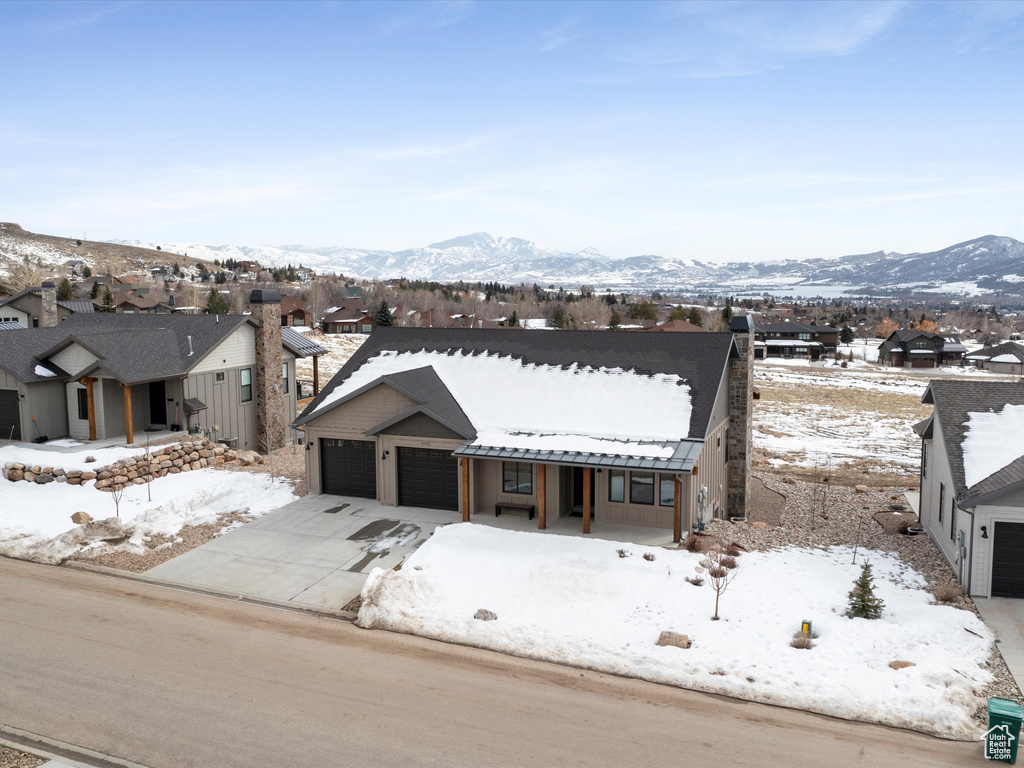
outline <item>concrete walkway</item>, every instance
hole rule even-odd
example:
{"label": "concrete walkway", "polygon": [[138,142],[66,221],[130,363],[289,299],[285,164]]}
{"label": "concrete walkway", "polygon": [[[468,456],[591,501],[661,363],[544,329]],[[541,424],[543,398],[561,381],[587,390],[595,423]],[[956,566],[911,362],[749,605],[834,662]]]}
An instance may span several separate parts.
{"label": "concrete walkway", "polygon": [[985,622],[996,634],[999,649],[1018,686],[1024,689],[1024,600],[1011,598],[974,598],[975,603]]}
{"label": "concrete walkway", "polygon": [[412,507],[384,507],[374,500],[310,494],[251,523],[231,530],[204,545],[145,572],[146,579],[269,601],[293,603],[298,606],[333,611],[339,610],[360,593],[367,574],[375,567],[390,568],[398,564],[433,532],[438,525],[461,520],[459,513]]}
{"label": "concrete walkway", "polygon": [[[411,507],[384,506],[375,500],[327,495],[309,495],[147,571],[142,577],[154,581],[326,611],[339,611],[360,593],[367,575],[374,567],[394,568],[423,543],[439,525],[462,521],[459,512]],[[658,546],[672,546],[672,530],[593,524],[590,537]],[[537,532],[537,519],[531,520],[524,514],[482,514],[473,515],[473,522],[511,530]],[[544,534],[582,536],[582,518],[568,517],[553,520]]]}

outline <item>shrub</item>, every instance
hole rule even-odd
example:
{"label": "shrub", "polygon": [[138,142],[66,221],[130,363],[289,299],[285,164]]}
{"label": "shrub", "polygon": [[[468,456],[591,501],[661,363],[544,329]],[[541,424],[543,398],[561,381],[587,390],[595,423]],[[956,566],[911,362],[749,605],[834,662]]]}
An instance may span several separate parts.
{"label": "shrub", "polygon": [[691,552],[699,552],[699,541],[701,537],[694,533],[689,533],[682,544],[682,548],[683,548]]}
{"label": "shrub", "polygon": [[937,602],[944,604],[951,604],[958,601],[962,592],[956,585],[939,585],[931,591]]}
{"label": "shrub", "polygon": [[884,607],[884,602],[874,594],[874,588],[871,565],[865,561],[862,566],[862,571],[848,597],[848,607],[846,615],[851,618],[877,619],[881,617]]}
{"label": "shrub", "polygon": [[620,558],[625,558],[630,556],[630,553],[623,549],[619,549],[618,548],[617,553]]}
{"label": "shrub", "polygon": [[725,548],[724,552],[727,556],[735,558],[740,556],[744,551],[735,543],[731,543]]}
{"label": "shrub", "polygon": [[704,582],[703,578],[698,576],[696,577],[686,577],[686,581],[691,584],[695,586],[702,586]]}
{"label": "shrub", "polygon": [[719,560],[720,565],[725,568],[731,570],[737,568],[737,561],[735,557],[727,555],[723,555]]}
{"label": "shrub", "polygon": [[656,557],[654,553],[650,552],[645,552],[642,557],[646,561],[651,562],[655,561]]}
{"label": "shrub", "polygon": [[813,642],[810,637],[809,637],[803,633],[797,633],[791,641],[790,646],[797,649],[809,649],[813,648]]}

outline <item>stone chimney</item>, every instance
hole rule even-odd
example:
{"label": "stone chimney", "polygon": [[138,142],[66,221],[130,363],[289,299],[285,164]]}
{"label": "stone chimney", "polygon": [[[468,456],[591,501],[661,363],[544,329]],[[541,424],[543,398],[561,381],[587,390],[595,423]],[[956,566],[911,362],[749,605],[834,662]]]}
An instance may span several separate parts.
{"label": "stone chimney", "polygon": [[59,322],[55,283],[51,281],[41,283],[41,301],[42,305],[40,317],[40,327],[56,327]]}
{"label": "stone chimney", "polygon": [[729,389],[729,417],[728,448],[729,452],[727,494],[727,514],[731,517],[746,517],[748,512],[749,484],[751,463],[754,349],[754,324],[750,315],[738,315],[733,317],[730,326],[739,354],[737,358],[730,360]]}
{"label": "stone chimney", "polygon": [[252,290],[250,297],[252,316],[258,323],[255,335],[255,356],[256,360],[255,385],[257,416],[257,445],[260,451],[270,452],[284,446],[286,413],[284,400],[282,371],[281,296],[278,290]]}

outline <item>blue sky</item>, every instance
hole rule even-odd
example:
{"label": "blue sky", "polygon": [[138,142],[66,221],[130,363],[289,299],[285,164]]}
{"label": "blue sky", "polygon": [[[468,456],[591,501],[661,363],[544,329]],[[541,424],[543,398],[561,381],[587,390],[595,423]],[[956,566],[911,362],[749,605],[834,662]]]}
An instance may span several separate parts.
{"label": "blue sky", "polygon": [[592,246],[616,258],[647,253],[713,260],[832,256],[877,250],[926,251],[985,234],[1024,235],[1024,3],[976,2],[968,3],[561,3],[557,2],[219,3],[96,2],[0,3],[0,218],[41,233],[176,242],[335,245],[400,250],[476,231],[522,237],[571,252]]}

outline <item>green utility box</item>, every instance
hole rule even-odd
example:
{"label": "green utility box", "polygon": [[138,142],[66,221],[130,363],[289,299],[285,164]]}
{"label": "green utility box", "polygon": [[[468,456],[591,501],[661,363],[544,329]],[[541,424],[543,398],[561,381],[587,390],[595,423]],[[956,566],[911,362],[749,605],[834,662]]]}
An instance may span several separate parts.
{"label": "green utility box", "polygon": [[988,723],[989,729],[986,735],[985,754],[986,759],[1016,764],[1022,720],[1024,720],[1024,710],[1018,702],[999,698],[989,698],[988,703]]}

